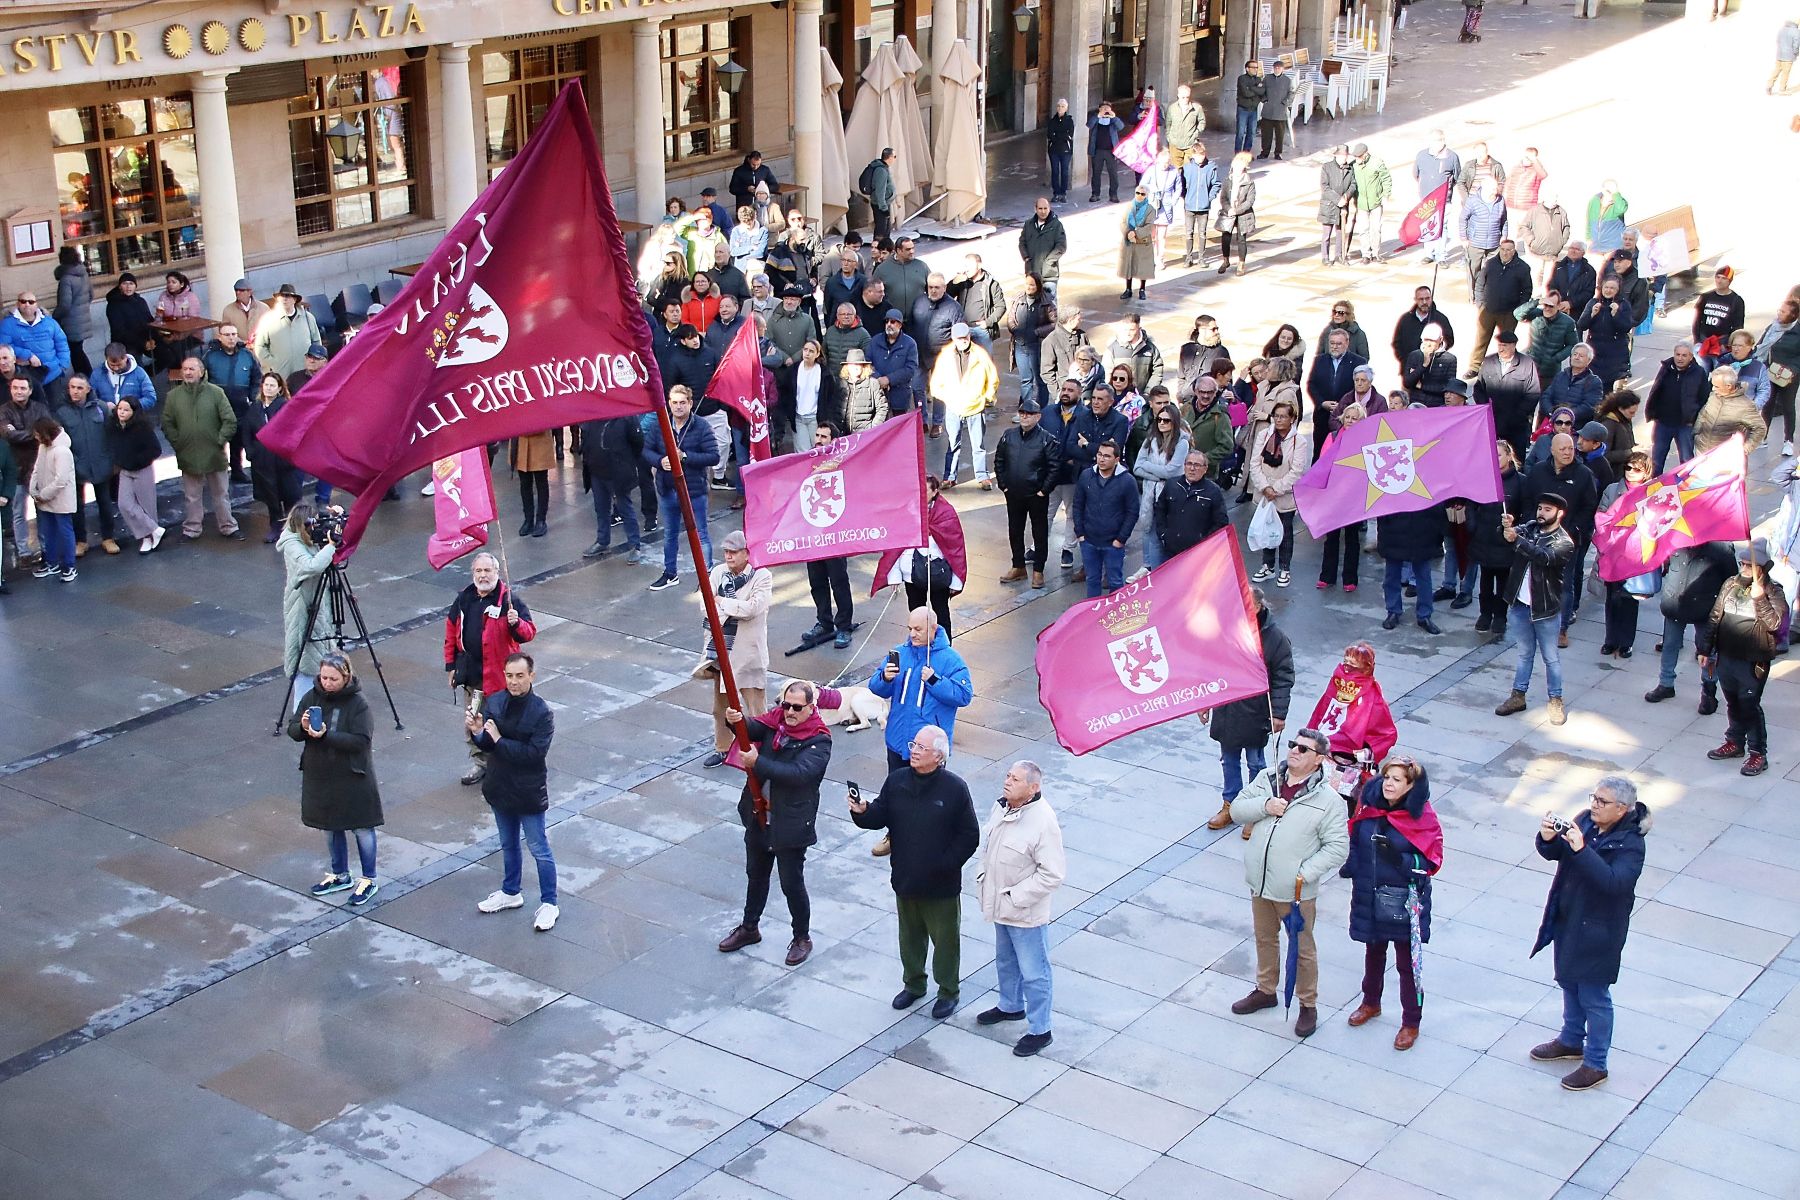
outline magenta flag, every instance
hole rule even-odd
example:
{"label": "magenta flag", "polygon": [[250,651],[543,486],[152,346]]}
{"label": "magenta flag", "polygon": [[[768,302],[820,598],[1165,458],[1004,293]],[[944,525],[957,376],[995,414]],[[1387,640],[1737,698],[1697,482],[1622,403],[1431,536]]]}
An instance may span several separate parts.
{"label": "magenta flag", "polygon": [[1114,148],[1113,153],[1118,160],[1141,176],[1155,163],[1159,147],[1158,108],[1152,105],[1138,125]]}
{"label": "magenta flag", "polygon": [[435,531],[428,541],[427,559],[435,570],[487,543],[487,524],[496,518],[497,512],[486,449],[477,447],[433,463]]}
{"label": "magenta flag", "polygon": [[524,149],[451,228],[394,301],[377,314],[262,432],[262,441],[294,465],[357,494],[340,558],[352,552],[388,487],[406,474],[470,448],[577,422],[653,411],[663,398],[648,331],[579,82],[559,93]]}
{"label": "magenta flag", "polygon": [[1269,687],[1253,600],[1234,530],[1223,529],[1153,570],[1148,576],[1107,596],[1078,603],[1039,634],[1035,658],[1041,703],[1049,714],[1060,745],[1081,755],[1133,732],[1225,703],[1266,692]]}
{"label": "magenta flag", "polygon": [[1486,405],[1409,409],[1372,415],[1333,435],[1316,462],[1295,485],[1294,494],[1300,515],[1314,539],[1358,520],[1423,509],[1453,498],[1488,504],[1502,499],[1492,411]]}
{"label": "magenta flag", "polygon": [[734,409],[747,422],[752,460],[765,461],[771,456],[769,416],[769,376],[761,361],[755,318],[746,314],[714,373],[704,394]]}
{"label": "magenta flag", "polygon": [[763,566],[841,557],[867,552],[921,547],[927,544],[923,416],[916,410],[820,446],[750,464],[742,472],[745,493],[744,528],[752,563]]}
{"label": "magenta flag", "polygon": [[1750,537],[1744,440],[1741,434],[1662,475],[1623,492],[1596,520],[1594,544],[1598,554],[1598,571],[1602,579],[1614,583],[1647,573],[1663,565],[1677,550],[1714,541],[1743,541]]}

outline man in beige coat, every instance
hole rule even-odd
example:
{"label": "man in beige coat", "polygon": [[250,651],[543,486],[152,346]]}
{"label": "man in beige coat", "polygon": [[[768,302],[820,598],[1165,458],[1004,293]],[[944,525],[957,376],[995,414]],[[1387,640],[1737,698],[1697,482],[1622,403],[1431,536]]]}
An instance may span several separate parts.
{"label": "man in beige coat", "polygon": [[1027,1032],[1014,1047],[1015,1056],[1031,1057],[1051,1043],[1052,976],[1048,954],[1052,895],[1067,874],[1063,841],[1056,815],[1042,795],[1042,768],[1032,761],[1016,761],[1005,775],[1001,798],[994,806],[984,828],[981,864],[976,880],[982,916],[995,927],[999,1004],[977,1015],[977,1022],[983,1026],[1026,1019]]}
{"label": "man in beige coat", "polygon": [[[745,535],[739,530],[727,534],[721,544],[724,562],[712,568],[711,580],[730,655],[730,663],[740,695],[742,712],[758,714],[767,711],[766,688],[769,654],[767,642],[767,616],[772,600],[773,578],[769,569],[751,567]],[[709,768],[722,765],[735,736],[726,718],[727,699],[709,635],[707,655],[695,669],[694,677],[714,679],[713,713],[715,732],[715,752],[707,756],[702,765]]]}
{"label": "man in beige coat", "polygon": [[1307,728],[1295,735],[1285,762],[1263,771],[1240,793],[1231,805],[1232,820],[1252,830],[1245,848],[1245,872],[1251,895],[1257,968],[1256,988],[1231,1006],[1234,1014],[1245,1015],[1278,1005],[1281,922],[1296,902],[1305,923],[1298,937],[1297,992],[1301,1008],[1294,1032],[1303,1039],[1317,1029],[1318,969],[1314,931],[1318,885],[1348,860],[1349,838],[1341,800],[1326,784],[1324,768],[1329,742],[1318,730]]}

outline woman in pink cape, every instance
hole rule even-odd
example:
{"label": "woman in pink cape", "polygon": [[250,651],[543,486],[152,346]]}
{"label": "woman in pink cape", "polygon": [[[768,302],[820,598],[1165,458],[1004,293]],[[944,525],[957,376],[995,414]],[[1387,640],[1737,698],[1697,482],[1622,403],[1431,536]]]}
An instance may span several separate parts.
{"label": "woman in pink cape", "polygon": [[1375,651],[1368,642],[1357,642],[1347,647],[1313,713],[1309,725],[1327,736],[1332,761],[1327,769],[1331,786],[1346,799],[1347,812],[1352,812],[1364,784],[1373,776],[1374,766],[1386,756],[1398,740],[1396,726],[1381,688],[1374,676]]}

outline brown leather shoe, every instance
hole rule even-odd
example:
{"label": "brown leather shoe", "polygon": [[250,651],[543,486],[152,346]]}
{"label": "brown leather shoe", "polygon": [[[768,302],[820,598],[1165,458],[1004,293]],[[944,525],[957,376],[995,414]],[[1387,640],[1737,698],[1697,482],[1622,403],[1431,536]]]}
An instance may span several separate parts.
{"label": "brown leather shoe", "polygon": [[1031,581],[1030,586],[1035,590],[1043,590],[1045,586],[1043,571],[1039,570],[1034,570],[1031,574]]}
{"label": "brown leather shoe", "polygon": [[1570,642],[1567,631],[1564,630],[1559,633],[1558,640],[1558,647],[1562,649],[1568,649]]}
{"label": "brown leather shoe", "polygon": [[1606,1080],[1609,1073],[1584,1064],[1562,1078],[1561,1085],[1564,1089],[1574,1091],[1587,1090]]}
{"label": "brown leather shoe", "polygon": [[875,857],[884,857],[889,855],[891,851],[891,838],[888,836],[883,836],[871,849],[870,854]]}
{"label": "brown leather shoe", "polygon": [[1295,1030],[1296,1036],[1302,1039],[1309,1038],[1318,1028],[1318,1016],[1316,1007],[1301,1005],[1300,1010],[1300,1015],[1296,1023]]}
{"label": "brown leather shoe", "polygon": [[1411,1026],[1402,1026],[1395,1036],[1393,1046],[1396,1051],[1404,1051],[1410,1049],[1415,1043],[1419,1034],[1418,1028]]}
{"label": "brown leather shoe", "polygon": [[797,966],[805,962],[812,951],[813,945],[812,940],[808,937],[796,938],[791,942],[786,955],[785,961],[788,966]]}
{"label": "brown leather shoe", "polygon": [[1231,1011],[1237,1015],[1245,1015],[1275,1007],[1279,1002],[1273,993],[1265,992],[1259,989],[1253,989],[1249,994],[1231,1005]]}
{"label": "brown leather shoe", "polygon": [[1538,1061],[1551,1061],[1582,1057],[1582,1049],[1561,1042],[1560,1038],[1534,1046],[1529,1052],[1531,1058]]}
{"label": "brown leather shoe", "polygon": [[1348,1018],[1348,1023],[1353,1027],[1360,1027],[1381,1014],[1382,1010],[1378,1005],[1371,1005],[1364,1003],[1357,1008]]}
{"label": "brown leather shoe", "polygon": [[1023,567],[1014,567],[998,578],[1001,583],[1011,583],[1020,581],[1025,579],[1027,574]]}
{"label": "brown leather shoe", "polygon": [[1220,810],[1206,822],[1206,827],[1211,830],[1221,830],[1231,824],[1230,804],[1222,804]]}
{"label": "brown leather shoe", "polygon": [[109,555],[116,555],[120,553],[120,547],[116,540],[110,538],[106,538],[101,541],[101,546],[104,552]]}
{"label": "brown leather shoe", "polygon": [[762,938],[758,929],[739,924],[725,938],[718,943],[718,951],[726,953],[730,953],[761,942]]}
{"label": "brown leather shoe", "polygon": [[1071,577],[1072,582],[1083,582],[1087,579],[1087,574],[1084,567],[1076,569]]}
{"label": "brown leather shoe", "polygon": [[1241,839],[1246,841],[1251,839],[1253,826],[1247,825],[1243,827],[1241,834]]}

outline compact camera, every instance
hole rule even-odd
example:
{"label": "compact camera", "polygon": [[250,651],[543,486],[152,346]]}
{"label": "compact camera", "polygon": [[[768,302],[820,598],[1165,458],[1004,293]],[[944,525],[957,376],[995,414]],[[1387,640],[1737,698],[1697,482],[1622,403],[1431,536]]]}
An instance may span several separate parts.
{"label": "compact camera", "polygon": [[1558,835],[1564,834],[1574,827],[1574,823],[1571,821],[1562,817],[1554,815],[1550,817],[1550,822],[1553,829]]}

